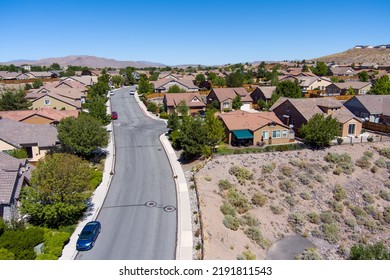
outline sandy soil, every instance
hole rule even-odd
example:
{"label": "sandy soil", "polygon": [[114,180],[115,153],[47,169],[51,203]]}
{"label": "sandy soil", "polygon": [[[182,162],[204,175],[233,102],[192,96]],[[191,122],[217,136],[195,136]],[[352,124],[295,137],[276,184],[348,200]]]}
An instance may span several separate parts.
{"label": "sandy soil", "polygon": [[[204,237],[204,259],[237,259],[246,251],[254,254],[257,259],[266,259],[268,250],[272,245],[286,237],[298,234],[308,238],[317,249],[317,253],[324,259],[345,259],[351,246],[360,241],[374,241],[383,240],[388,246],[390,242],[390,217],[385,215],[385,209],[390,206],[390,202],[383,198],[383,194],[390,193],[390,162],[387,166],[377,167],[374,162],[381,158],[386,162],[390,160],[380,156],[378,150],[385,147],[390,148],[390,142],[333,146],[327,150],[313,151],[309,150],[256,154],[221,156],[215,158],[206,164],[195,176],[195,180],[199,195]],[[228,180],[236,190],[248,200],[249,210],[240,212],[236,206],[235,216],[240,223],[237,230],[228,229],[224,224],[224,215],[219,208],[229,199],[229,190],[222,190],[219,186],[219,180]],[[324,160],[327,153],[350,154],[354,171],[350,174],[335,175],[336,164]],[[232,166],[242,167],[251,172],[253,177],[240,183],[235,175],[229,172]],[[259,224],[251,227],[257,229],[257,244],[249,235],[250,222],[244,222],[244,215],[258,220]],[[369,168],[356,167],[356,162],[367,151],[372,153]],[[267,198],[264,206],[254,205],[251,200],[255,193]],[[341,196],[335,195],[335,185],[341,186]],[[290,254],[286,259],[291,259],[291,252],[297,251],[292,248]],[[276,254],[274,248],[272,254]],[[311,218],[307,217],[310,212]]]}

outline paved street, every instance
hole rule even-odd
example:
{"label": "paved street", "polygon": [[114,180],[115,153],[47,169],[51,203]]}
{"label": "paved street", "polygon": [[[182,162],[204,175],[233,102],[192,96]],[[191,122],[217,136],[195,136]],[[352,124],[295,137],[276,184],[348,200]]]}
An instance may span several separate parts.
{"label": "paved street", "polygon": [[141,260],[148,259],[175,259],[177,218],[175,185],[172,176],[172,171],[163,148],[158,138],[166,129],[165,123],[145,117],[135,100],[134,96],[129,95],[130,88],[116,90],[115,95],[111,96],[111,102],[112,110],[118,112],[118,120],[114,120],[114,126],[116,153],[115,172],[108,194],[97,218],[102,224],[102,231],[96,242],[95,247],[90,251],[78,253],[76,259],[114,260],[133,259]]}

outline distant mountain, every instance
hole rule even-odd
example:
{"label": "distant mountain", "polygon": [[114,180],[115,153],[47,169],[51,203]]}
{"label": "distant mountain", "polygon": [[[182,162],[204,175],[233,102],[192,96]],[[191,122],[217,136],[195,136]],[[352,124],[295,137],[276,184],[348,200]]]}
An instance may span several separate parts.
{"label": "distant mountain", "polygon": [[371,63],[381,65],[390,65],[390,48],[354,48],[343,52],[312,59],[311,60],[317,61],[330,62],[334,62],[338,64],[349,64],[356,63],[354,64],[365,63]]}
{"label": "distant mountain", "polygon": [[92,56],[82,55],[74,55],[70,56],[55,58],[48,58],[37,60],[17,60],[1,63],[4,64],[9,64],[20,65],[24,64],[39,65],[39,66],[46,65],[50,65],[54,63],[57,63],[62,66],[66,66],[70,65],[77,66],[85,66],[93,68],[102,68],[106,67],[117,68],[124,68],[129,66],[138,68],[151,67],[162,67],[167,66],[163,64],[145,61],[119,61],[114,59],[110,59]]}

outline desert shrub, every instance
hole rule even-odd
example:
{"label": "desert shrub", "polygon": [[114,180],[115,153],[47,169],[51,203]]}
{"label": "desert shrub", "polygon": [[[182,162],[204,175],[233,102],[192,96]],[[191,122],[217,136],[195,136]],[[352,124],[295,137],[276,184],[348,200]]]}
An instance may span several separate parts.
{"label": "desert shrub", "polygon": [[228,192],[227,198],[229,203],[236,207],[238,213],[242,214],[243,213],[244,213],[250,209],[250,206],[246,197],[235,189],[230,189]]}
{"label": "desert shrub", "polygon": [[386,207],[384,210],[383,215],[384,221],[388,223],[389,225],[390,223],[390,207]]}
{"label": "desert shrub", "polygon": [[329,201],[328,202],[328,203],[330,207],[333,211],[335,211],[339,213],[342,213],[344,209],[344,206],[342,202],[338,202],[335,200],[331,200]]}
{"label": "desert shrub", "polygon": [[366,203],[374,203],[374,196],[367,192],[362,195],[363,199]]}
{"label": "desert shrub", "polygon": [[352,174],[354,170],[354,169],[350,155],[349,155],[345,153],[341,154],[335,153],[328,153],[325,157],[326,162],[331,162],[336,164],[335,171],[334,169],[334,174],[339,175],[342,173],[348,174]]}
{"label": "desert shrub", "polygon": [[291,207],[295,206],[297,203],[296,199],[292,196],[289,196],[285,198],[285,202]]}
{"label": "desert shrub", "polygon": [[255,227],[248,227],[244,232],[248,237],[250,239],[256,243],[264,249],[267,249],[270,245],[269,241],[264,237],[259,228]]}
{"label": "desert shrub", "polygon": [[328,241],[329,243],[334,244],[338,242],[339,238],[338,232],[338,228],[337,224],[333,223],[331,224],[325,224],[321,225],[322,237],[324,239]]}
{"label": "desert shrub", "polygon": [[381,168],[383,168],[387,167],[386,161],[385,161],[383,157],[381,157],[373,163],[375,164],[375,165]]}
{"label": "desert shrub", "polygon": [[266,174],[270,174],[271,173],[275,170],[276,166],[277,165],[273,162],[269,164],[267,164],[262,166],[262,173]]}
{"label": "desert shrub", "polygon": [[245,184],[245,181],[253,179],[253,174],[248,170],[243,167],[238,167],[240,166],[233,165],[229,170],[229,172],[230,174],[235,176],[240,184]]}
{"label": "desert shrub", "polygon": [[376,220],[380,220],[382,217],[382,212],[377,208],[373,205],[368,205],[364,207],[364,209],[368,215],[369,215]]}
{"label": "desert shrub", "polygon": [[286,165],[282,165],[280,168],[280,170],[282,173],[284,175],[288,177],[291,177],[292,175],[292,168]]}
{"label": "desert shrub", "polygon": [[299,167],[301,169],[305,168],[307,163],[303,160],[297,160],[293,159],[289,161],[290,164],[296,167]]}
{"label": "desert shrub", "polygon": [[236,215],[236,211],[235,207],[228,202],[225,201],[221,207],[220,206],[220,211],[225,215],[229,215],[235,217]]}
{"label": "desert shrub", "polygon": [[237,260],[256,260],[256,255],[253,253],[248,249],[249,250],[244,251],[242,254],[237,257]]}
{"label": "desert shrub", "polygon": [[212,181],[212,178],[210,176],[206,176],[204,179],[207,181]]}
{"label": "desert shrub", "polygon": [[302,213],[296,212],[292,213],[290,213],[288,217],[288,222],[294,226],[303,226],[305,223],[305,217]]}
{"label": "desert shrub", "polygon": [[302,192],[301,194],[300,192],[300,197],[305,200],[310,200],[311,199],[311,195],[310,194],[306,192]]}
{"label": "desert shrub", "polygon": [[390,148],[383,148],[379,150],[379,154],[389,159],[390,159]]}
{"label": "desert shrub", "polygon": [[321,167],[323,171],[328,172],[330,169],[329,165],[325,165],[327,164],[324,165]]}
{"label": "desert shrub", "polygon": [[364,155],[362,157],[358,159],[355,163],[355,165],[361,167],[362,169],[366,169],[370,168],[371,164],[370,160],[368,159],[370,158]]}
{"label": "desert shrub", "polygon": [[362,154],[365,156],[370,159],[373,157],[373,152],[371,151],[366,151]]}
{"label": "desert shrub", "polygon": [[251,201],[254,205],[259,206],[261,207],[265,205],[268,199],[266,198],[268,197],[263,194],[258,192],[256,193],[252,196],[252,197]]}
{"label": "desert shrub", "polygon": [[365,244],[361,243],[357,245],[352,246],[350,252],[349,259],[352,260],[389,260],[390,258],[390,253],[388,250],[387,246],[385,246],[382,242],[378,242],[374,244]]}
{"label": "desert shrub", "polygon": [[230,215],[225,215],[223,222],[224,225],[228,228],[234,231],[237,231],[240,225],[240,223],[239,219]]}
{"label": "desert shrub", "polygon": [[221,190],[227,190],[233,187],[232,186],[232,185],[229,180],[225,179],[223,180],[219,180],[218,185]]}
{"label": "desert shrub", "polygon": [[320,222],[320,215],[318,213],[314,212],[311,212],[307,214],[307,220],[311,223],[315,224],[319,224]]}
{"label": "desert shrub", "polygon": [[276,205],[270,205],[270,209],[272,213],[278,215],[278,214],[282,214],[284,211],[285,210],[281,207]]}
{"label": "desert shrub", "polygon": [[390,201],[390,192],[388,192],[384,190],[380,190],[379,195],[381,198],[387,201]]}
{"label": "desert shrub", "polygon": [[[303,260],[322,260],[322,258],[318,253],[316,248],[306,248],[300,255],[296,256],[296,259]],[[339,139],[341,139],[340,137]]]}
{"label": "desert shrub", "polygon": [[322,211],[320,214],[320,218],[321,222],[329,224],[332,223],[336,222],[336,221],[335,217],[333,213],[329,211]]}
{"label": "desert shrub", "polygon": [[346,198],[346,192],[343,187],[342,187],[338,184],[337,183],[333,191],[333,196],[335,200],[340,201],[341,201]]}
{"label": "desert shrub", "polygon": [[356,220],[353,218],[346,218],[345,217],[344,222],[348,227],[353,228],[357,225]]}
{"label": "desert shrub", "polygon": [[301,173],[298,177],[299,181],[304,185],[308,185],[310,183],[310,179],[306,176],[302,174]]}
{"label": "desert shrub", "polygon": [[363,218],[367,216],[367,214],[363,209],[358,206],[354,206],[350,207],[350,208],[354,216],[358,219],[359,219]]}
{"label": "desert shrub", "polygon": [[294,182],[290,180],[283,180],[285,181],[281,181],[279,184],[280,189],[285,192],[289,193],[293,193],[295,188]]}
{"label": "desert shrub", "polygon": [[243,214],[242,219],[244,224],[250,227],[254,227],[259,225],[260,224],[257,218],[254,217],[248,214],[244,215]]}
{"label": "desert shrub", "polygon": [[319,174],[315,174],[314,177],[315,180],[320,183],[323,183],[324,181],[323,177]]}

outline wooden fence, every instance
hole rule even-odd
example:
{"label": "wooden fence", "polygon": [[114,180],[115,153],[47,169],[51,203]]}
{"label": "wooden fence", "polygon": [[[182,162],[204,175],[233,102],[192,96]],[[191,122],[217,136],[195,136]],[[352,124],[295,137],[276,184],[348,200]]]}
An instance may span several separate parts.
{"label": "wooden fence", "polygon": [[362,126],[365,130],[366,129],[374,131],[386,133],[390,133],[390,127],[389,125],[373,123],[371,122],[363,122]]}

